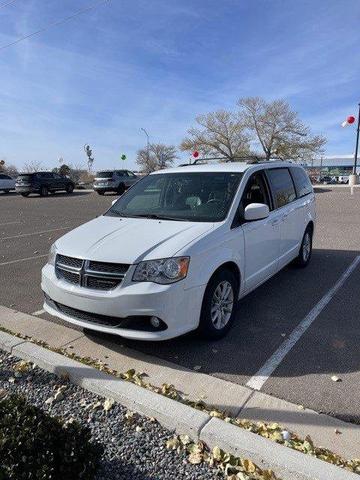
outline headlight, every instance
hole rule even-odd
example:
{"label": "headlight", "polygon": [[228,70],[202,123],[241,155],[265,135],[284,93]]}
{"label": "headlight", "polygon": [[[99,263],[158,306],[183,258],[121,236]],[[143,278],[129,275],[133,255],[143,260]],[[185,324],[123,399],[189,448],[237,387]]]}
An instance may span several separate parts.
{"label": "headlight", "polygon": [[152,282],[160,284],[167,284],[174,283],[186,277],[187,275],[190,259],[189,257],[173,257],[175,258],[170,258],[155,260],[140,262],[136,268],[133,277],[133,281],[138,282]]}
{"label": "headlight", "polygon": [[48,258],[48,264],[55,266],[55,262],[57,251],[56,245],[54,244],[53,244],[50,249],[49,255]]}

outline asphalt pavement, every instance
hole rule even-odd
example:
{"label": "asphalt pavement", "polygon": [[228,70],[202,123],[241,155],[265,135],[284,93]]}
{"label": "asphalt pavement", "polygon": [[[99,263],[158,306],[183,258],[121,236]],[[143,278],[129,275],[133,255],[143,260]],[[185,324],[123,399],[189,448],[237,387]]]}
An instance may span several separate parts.
{"label": "asphalt pavement", "polygon": [[[360,254],[360,188],[351,195],[348,187],[334,188],[327,186],[316,189],[318,220],[312,261],[306,269],[298,270],[291,265],[239,302],[237,321],[227,336],[218,342],[210,343],[190,334],[180,338],[155,344],[130,341],[117,337],[110,337],[113,344],[126,344],[135,355],[139,351],[161,358],[188,368],[199,368],[203,372],[235,383],[247,385],[293,335],[295,330],[314,309],[316,314],[311,324],[282,359],[276,356],[275,368],[261,387],[261,391],[322,412],[331,414],[343,419],[360,423],[360,328],[360,265],[355,265],[350,274],[328,299],[329,293]],[[64,233],[104,212],[116,196],[108,195],[101,197],[94,193],[79,191],[71,195],[59,194],[43,198],[33,196],[25,198],[12,194],[0,194],[0,304],[24,312],[38,315],[52,322],[64,323],[42,312],[42,294],[40,288],[40,272],[51,244]],[[97,335],[99,342],[109,341],[109,336]],[[336,383],[330,378],[335,375],[341,380]]]}

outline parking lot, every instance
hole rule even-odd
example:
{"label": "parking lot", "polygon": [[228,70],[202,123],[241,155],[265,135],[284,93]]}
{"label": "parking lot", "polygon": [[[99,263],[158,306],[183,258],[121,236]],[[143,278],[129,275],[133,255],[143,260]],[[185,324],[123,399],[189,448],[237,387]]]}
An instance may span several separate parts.
{"label": "parking lot", "polygon": [[[162,358],[187,368],[201,367],[201,371],[236,383],[252,386],[256,375],[286,341],[291,332],[313,311],[312,323],[286,356],[276,355],[273,361],[274,370],[260,387],[262,391],[321,412],[333,414],[343,419],[360,423],[360,287],[360,264],[356,264],[360,249],[360,189],[356,189],[353,196],[347,187],[335,188],[328,186],[316,189],[318,220],[312,261],[308,268],[299,270],[289,266],[240,302],[236,323],[228,335],[220,341],[211,343],[198,339],[195,334],[157,344],[129,341],[116,337],[111,338],[112,342],[125,344],[135,351],[147,352],[155,358]],[[40,272],[52,243],[63,234],[106,210],[115,196],[108,195],[101,197],[92,192],[78,191],[71,195],[60,194],[42,198],[36,196],[25,198],[12,194],[0,194],[0,304],[17,310],[46,318],[51,322],[60,322],[42,312],[42,293],[40,289]],[[334,374],[342,380],[336,383],[330,379]],[[334,292],[330,290],[339,281],[343,281]],[[104,341],[104,336],[98,335],[99,342]],[[343,277],[349,267],[348,275]]]}

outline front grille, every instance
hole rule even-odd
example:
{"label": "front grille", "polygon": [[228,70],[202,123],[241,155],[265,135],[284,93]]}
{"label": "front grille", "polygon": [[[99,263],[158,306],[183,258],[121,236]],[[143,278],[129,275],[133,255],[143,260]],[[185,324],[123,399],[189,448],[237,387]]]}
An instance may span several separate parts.
{"label": "front grille", "polygon": [[114,288],[119,284],[118,280],[99,279],[99,278],[92,277],[88,277],[87,280],[87,287],[89,288],[103,290],[109,290]]}
{"label": "front grille", "polygon": [[79,269],[82,267],[83,260],[81,259],[70,257],[59,254],[57,256],[57,263]]}
{"label": "front grille", "polygon": [[63,279],[72,284],[76,284],[75,285],[79,284],[79,276],[77,273],[69,272],[64,270],[58,269],[57,274],[58,272],[58,277]]}
{"label": "front grille", "polygon": [[150,332],[154,331],[162,331],[167,329],[165,322],[161,321],[160,326],[157,328],[153,327],[150,322],[150,317],[144,316],[132,316],[124,318],[115,317],[91,313],[69,307],[54,301],[46,293],[45,295],[46,303],[51,307],[69,317],[85,322],[89,323],[89,328],[92,325],[105,326],[115,328],[119,328]]}
{"label": "front grille", "polygon": [[86,288],[98,290],[111,290],[120,285],[130,265],[86,260],[57,254],[55,268],[57,277],[71,284],[80,286]]}
{"label": "front grille", "polygon": [[89,261],[89,270],[91,270],[108,273],[118,273],[124,275],[127,271],[129,267],[129,265],[123,264],[109,263],[93,261]]}

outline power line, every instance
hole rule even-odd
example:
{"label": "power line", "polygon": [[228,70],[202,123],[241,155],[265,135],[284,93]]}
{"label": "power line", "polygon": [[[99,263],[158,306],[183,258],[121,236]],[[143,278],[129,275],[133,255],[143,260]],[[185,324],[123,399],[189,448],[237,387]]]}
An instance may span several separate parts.
{"label": "power line", "polygon": [[0,4],[0,9],[4,7],[8,6],[16,2],[18,0],[11,0],[11,1],[3,3],[4,4]]}
{"label": "power line", "polygon": [[[0,46],[0,50],[5,49],[29,38],[48,30],[53,27],[60,25],[78,16],[96,8],[101,5],[106,3],[111,0],[102,0],[85,8],[79,10],[73,14],[69,16],[53,22],[45,26],[38,30],[31,33],[18,38],[14,41],[4,45]],[[12,0],[15,1],[17,0]]]}
{"label": "power line", "polygon": [[4,4],[0,4],[0,9],[4,7],[8,6],[16,2],[18,0],[11,0],[11,1],[3,3]]}

